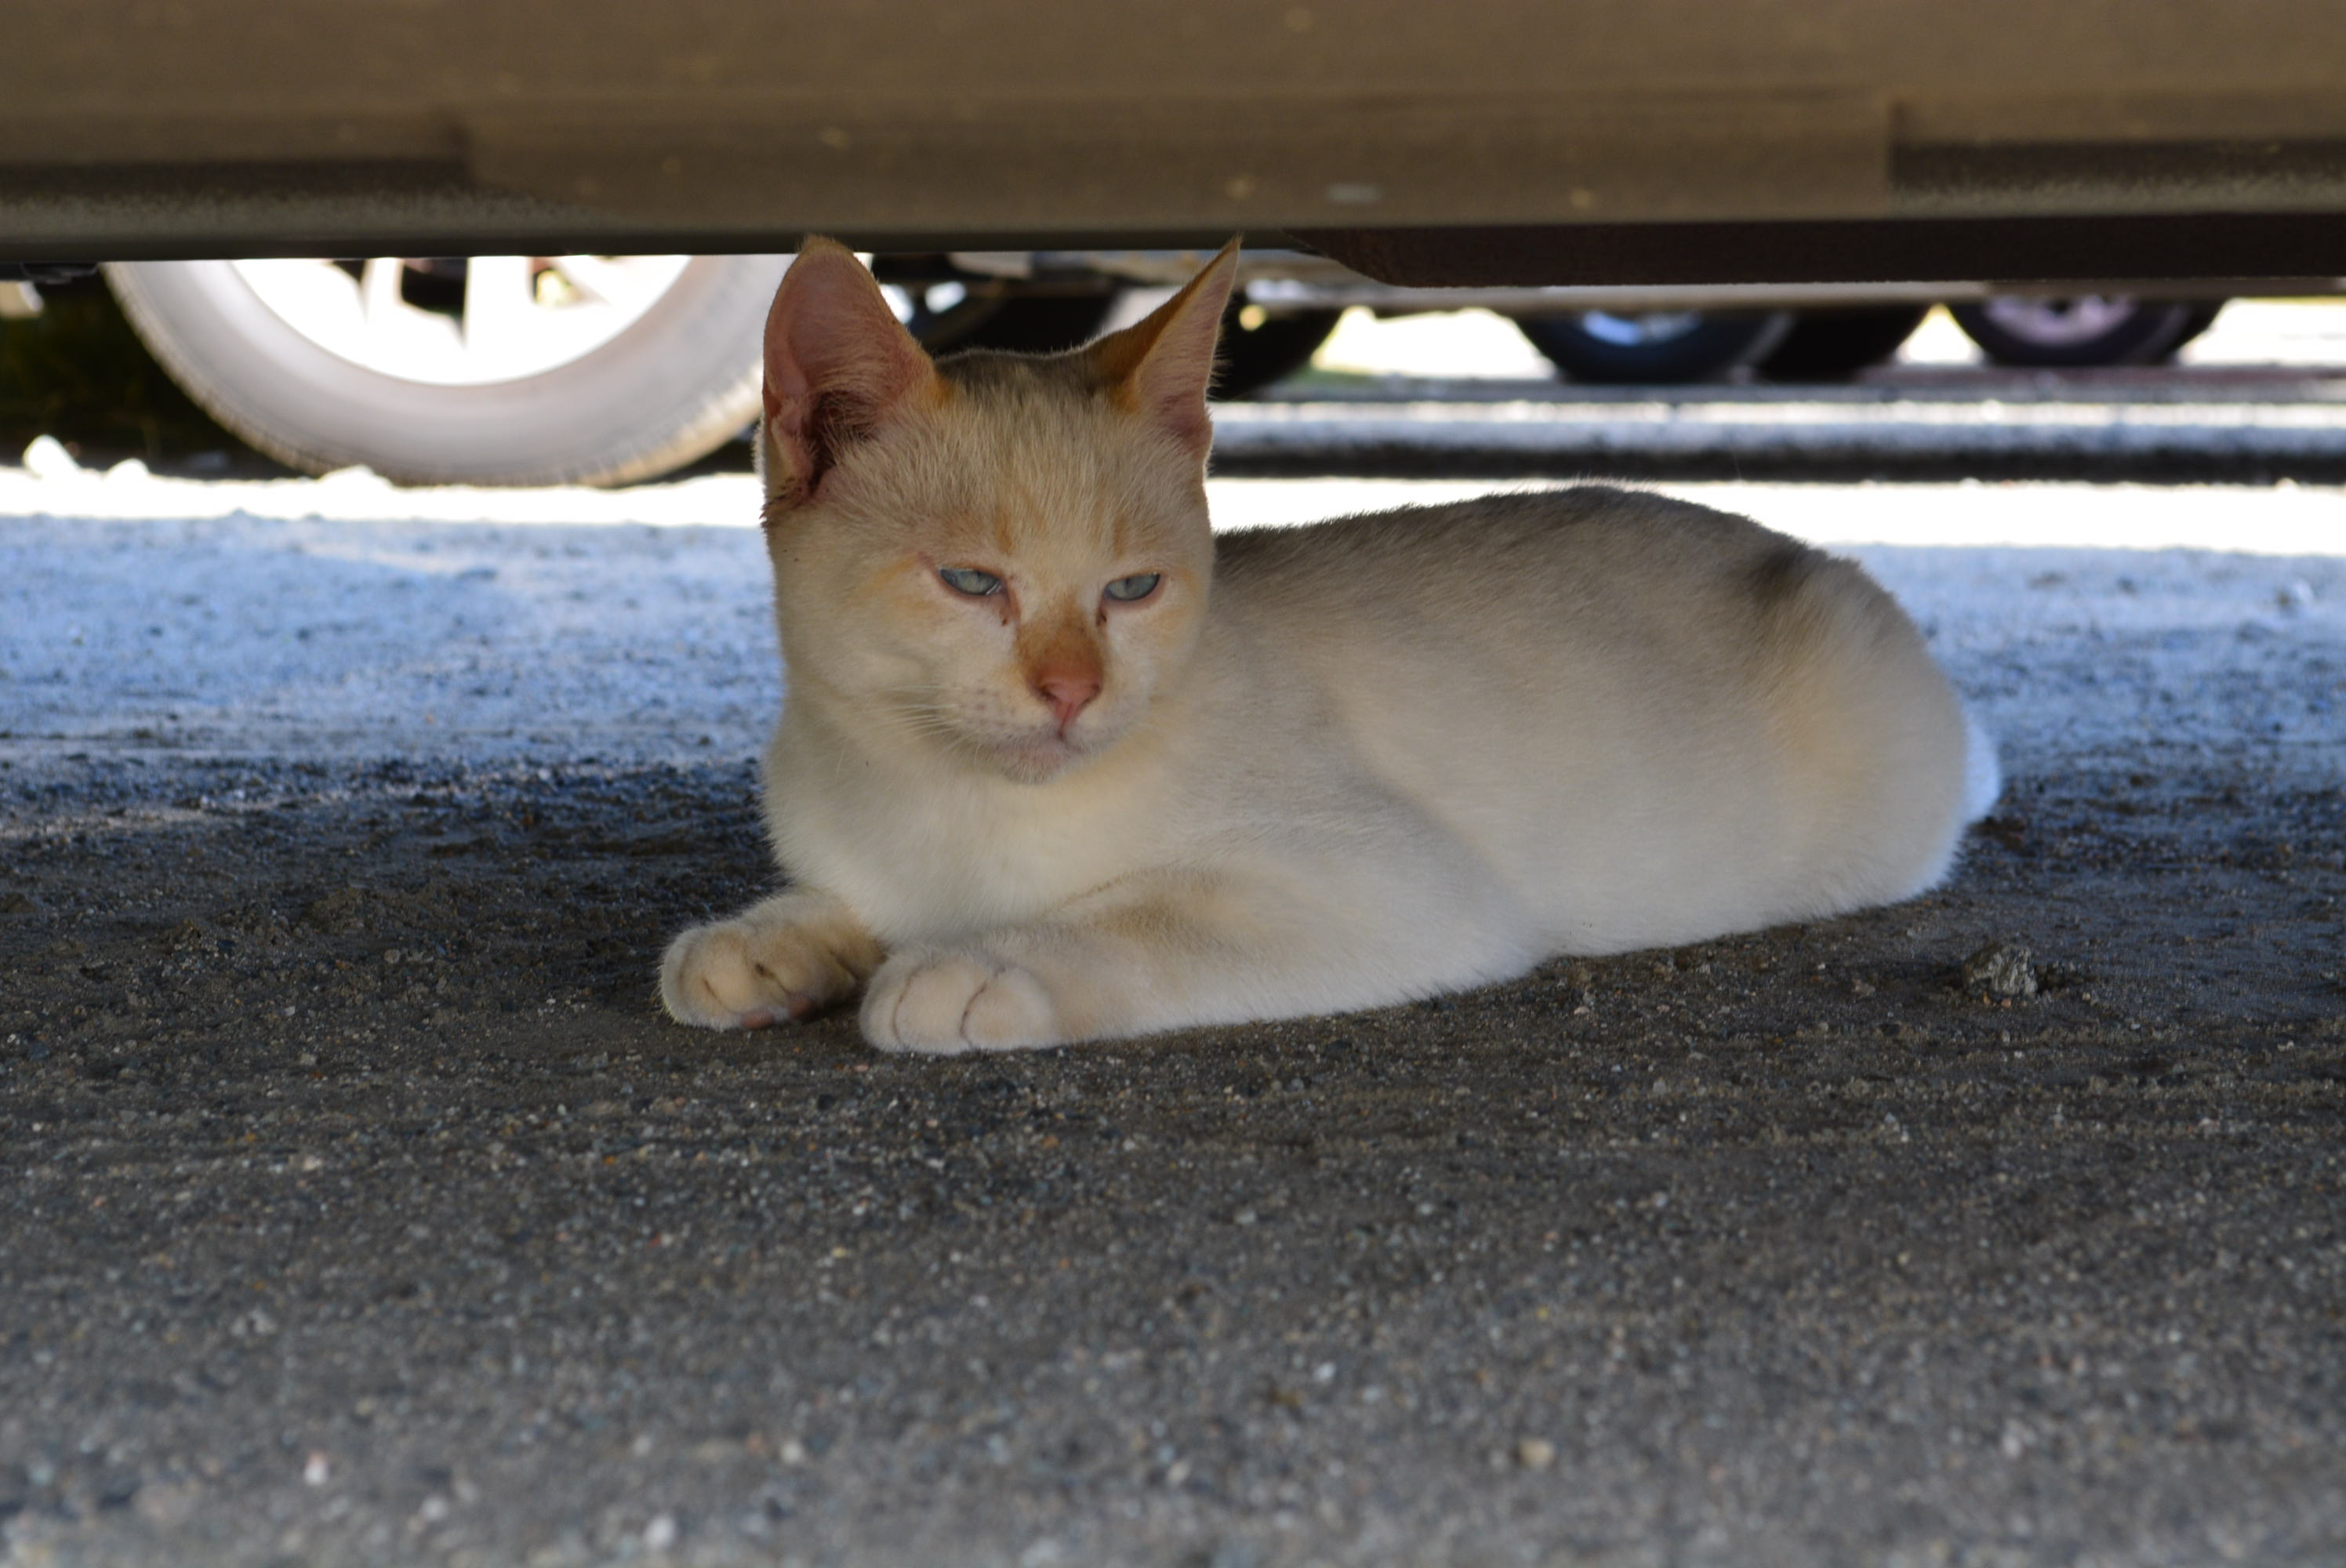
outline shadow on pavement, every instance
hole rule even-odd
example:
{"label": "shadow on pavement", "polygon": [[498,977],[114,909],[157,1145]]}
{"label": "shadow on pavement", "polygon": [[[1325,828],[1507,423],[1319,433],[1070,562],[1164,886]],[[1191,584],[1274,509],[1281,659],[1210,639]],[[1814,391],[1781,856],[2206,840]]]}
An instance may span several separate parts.
{"label": "shadow on pavement", "polygon": [[0,1531],[21,1556],[66,1563],[777,1561],[1024,1563],[2077,1561],[2320,1560],[2345,1543],[2346,1003],[2338,961],[2346,826],[2341,797],[2220,765],[2133,780],[2094,765],[2019,780],[1945,893],[1859,918],[1543,971],[1519,983],[1420,1006],[995,1060],[906,1061],[870,1054],[845,1016],[749,1037],[688,1033],[658,1017],[649,979],[664,937],[761,885],[748,769],[159,765],[101,759],[8,800],[0,902],[0,1124],[10,1129],[0,1217]]}

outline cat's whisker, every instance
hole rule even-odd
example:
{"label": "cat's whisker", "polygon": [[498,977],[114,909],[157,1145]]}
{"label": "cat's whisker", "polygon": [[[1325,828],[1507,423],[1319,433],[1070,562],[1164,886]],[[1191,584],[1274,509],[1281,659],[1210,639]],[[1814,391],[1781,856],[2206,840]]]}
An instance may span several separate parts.
{"label": "cat's whisker", "polygon": [[903,688],[883,688],[864,714],[873,729],[899,738],[946,742],[948,748],[980,758],[987,754],[986,738],[972,733],[957,706],[933,697],[923,687]]}
{"label": "cat's whisker", "polygon": [[953,710],[943,705],[931,703],[916,705],[901,703],[875,704],[871,716],[885,725],[911,734],[939,735],[957,733],[959,728]]}

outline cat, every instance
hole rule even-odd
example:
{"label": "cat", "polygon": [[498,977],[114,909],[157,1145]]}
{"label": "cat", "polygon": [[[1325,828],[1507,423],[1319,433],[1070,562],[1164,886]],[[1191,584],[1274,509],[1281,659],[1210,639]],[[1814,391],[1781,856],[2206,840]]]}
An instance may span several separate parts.
{"label": "cat", "polygon": [[1907,617],[1859,568],[1733,515],[1659,496],[1591,486],[1214,536],[1207,514],[1208,392],[1237,241],[1147,320],[1077,351],[1038,358],[975,351],[933,362],[850,250],[816,239],[795,257],[765,328],[760,462],[787,697],[764,766],[765,818],[789,890],[674,941],[661,968],[664,1005],[681,1023],[726,1029],[794,1020],[862,993],[862,1032],[879,1048],[933,1053],[1022,1048],[1386,1004],[1516,976],[1548,959],[1675,944],[1902,900],[1936,885],[1997,790],[1994,756]]}

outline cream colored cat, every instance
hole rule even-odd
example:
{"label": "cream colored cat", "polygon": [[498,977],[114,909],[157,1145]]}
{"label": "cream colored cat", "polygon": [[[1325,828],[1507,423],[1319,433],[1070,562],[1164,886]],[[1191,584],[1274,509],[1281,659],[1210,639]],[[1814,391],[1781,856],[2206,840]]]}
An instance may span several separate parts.
{"label": "cream colored cat", "polygon": [[943,1053],[1036,1046],[1211,1023],[1369,1007],[1517,975],[1546,958],[1680,942],[1912,897],[1946,874],[1963,826],[1994,799],[1994,763],[1908,618],[1858,569],[1730,514],[1594,486],[1213,537],[1203,484],[1210,433],[1205,398],[1235,245],[1148,321],[1076,352],[1039,359],[975,352],[933,363],[899,325],[866,270],[842,247],[811,240],[781,284],[767,326],[761,459],[788,699],[765,763],[766,817],[791,890],[677,939],[665,956],[661,994],[677,1020],[722,1029],[791,1019],[862,991],[862,1029],[876,1046]]}

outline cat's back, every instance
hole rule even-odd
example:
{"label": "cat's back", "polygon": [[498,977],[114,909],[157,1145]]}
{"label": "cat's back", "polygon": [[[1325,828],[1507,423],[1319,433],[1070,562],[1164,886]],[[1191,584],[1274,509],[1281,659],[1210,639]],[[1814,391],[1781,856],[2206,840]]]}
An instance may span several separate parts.
{"label": "cat's back", "polygon": [[1877,594],[1852,568],[1747,519],[1666,497],[1598,485],[1344,517],[1303,526],[1239,531],[1219,537],[1215,572],[1217,611],[1267,633],[1290,654],[1310,657],[1316,646],[1341,661],[1426,646],[1474,646],[1510,665],[1515,653],[1537,662],[1580,650],[1614,652],[1627,637],[1660,657],[1706,659],[1799,599],[1841,589],[1865,599]]}
{"label": "cat's back", "polygon": [[1665,497],[1587,486],[1224,535],[1219,542],[1212,615],[1224,629],[1233,680],[1270,703],[1307,688],[1367,769],[1474,847],[1569,948],[1664,942],[1912,891],[1943,868],[1956,820],[1965,738],[1961,710],[1912,623],[1860,569],[1746,519]]}

